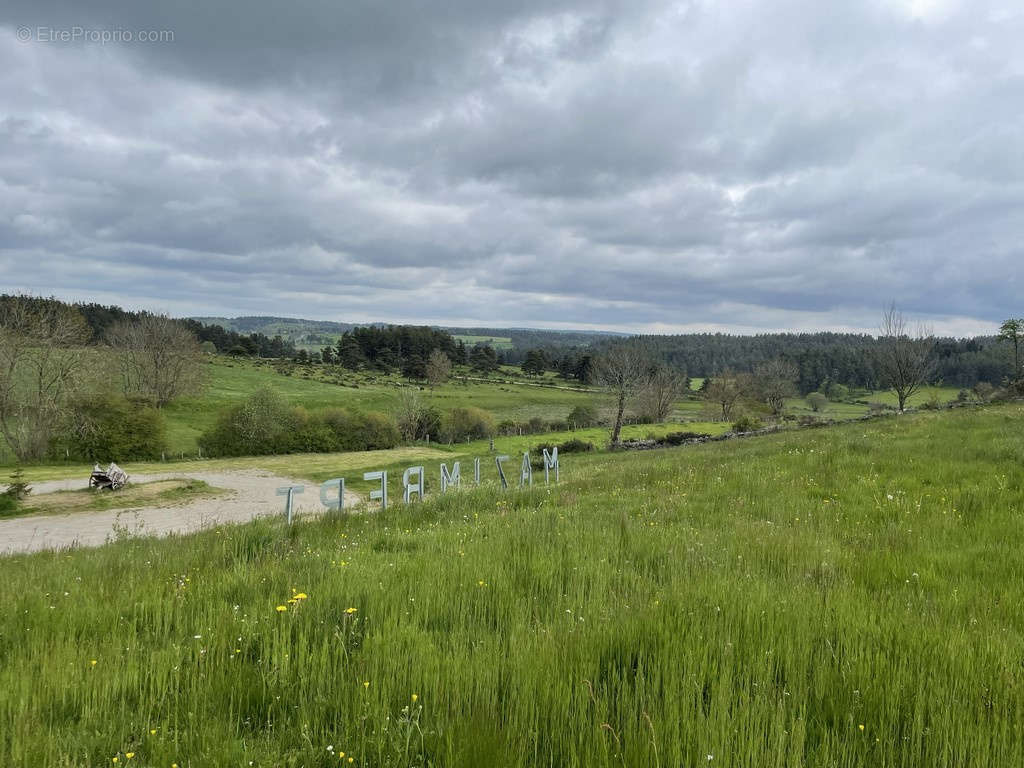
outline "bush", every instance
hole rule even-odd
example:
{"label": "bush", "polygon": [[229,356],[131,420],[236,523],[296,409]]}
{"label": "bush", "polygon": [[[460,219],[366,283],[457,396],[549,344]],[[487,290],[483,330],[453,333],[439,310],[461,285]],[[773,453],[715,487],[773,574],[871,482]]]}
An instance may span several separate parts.
{"label": "bush", "polygon": [[925,410],[938,410],[942,408],[943,404],[937,393],[933,392],[925,402],[920,406]]}
{"label": "bush", "polygon": [[574,438],[557,445],[546,443],[535,446],[531,452],[531,464],[536,469],[543,468],[543,451],[546,449],[550,455],[556,446],[560,455],[575,453],[591,452],[596,449],[593,443]]}
{"label": "bush", "polygon": [[289,406],[281,395],[268,388],[257,391],[240,404],[232,407],[219,416],[214,426],[199,437],[199,445],[206,454],[212,457],[220,456],[262,455],[291,452],[293,448],[293,436],[298,426],[299,414]]}
{"label": "bush", "polygon": [[582,428],[594,426],[598,423],[598,416],[597,409],[592,404],[577,404],[570,412],[567,418],[568,424],[575,428]]}
{"label": "bush", "polygon": [[65,437],[56,447],[67,449],[67,455],[75,459],[101,463],[143,459],[158,459],[165,448],[165,427],[163,414],[145,401],[130,401],[120,395],[102,394],[79,398],[71,404],[72,417],[65,432]]}
{"label": "bush", "polygon": [[835,383],[828,388],[827,396],[830,401],[837,402],[845,401],[849,396],[849,388],[842,384]]}
{"label": "bush", "polygon": [[812,392],[806,396],[806,401],[809,407],[815,412],[820,412],[826,407],[828,400],[825,395],[819,392]]}
{"label": "bush", "polygon": [[10,480],[5,491],[0,494],[0,517],[12,516],[18,512],[21,500],[27,496],[30,490],[30,486],[23,480],[23,473],[20,467],[16,467],[10,476]]}
{"label": "bush", "polygon": [[739,417],[732,425],[732,432],[750,432],[758,430],[762,428],[762,422],[755,417],[744,414]]}
{"label": "bush", "polygon": [[706,433],[699,433],[693,432],[681,431],[668,433],[662,438],[662,442],[669,445],[678,446],[689,440],[705,438],[711,437]]}
{"label": "bush", "polygon": [[333,408],[320,413],[308,413],[304,408],[289,406],[280,395],[269,390],[262,390],[222,414],[213,428],[204,433],[199,442],[205,454],[212,456],[266,455],[276,453],[356,451],[392,448],[400,444],[401,436],[394,420],[379,412],[355,413]]}
{"label": "bush", "polygon": [[444,440],[452,442],[487,438],[495,433],[495,420],[491,414],[477,407],[470,406],[454,408],[443,419],[441,434]]}

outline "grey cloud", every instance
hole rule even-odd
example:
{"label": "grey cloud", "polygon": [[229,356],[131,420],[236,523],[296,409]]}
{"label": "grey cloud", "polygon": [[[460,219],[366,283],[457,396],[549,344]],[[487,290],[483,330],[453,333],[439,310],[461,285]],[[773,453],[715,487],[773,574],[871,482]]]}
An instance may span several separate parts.
{"label": "grey cloud", "polygon": [[[337,3],[257,4],[32,3],[16,0],[0,11],[0,277],[3,287],[196,313],[293,314],[339,319],[640,329],[874,327],[879,308],[891,297],[942,328],[975,332],[1021,310],[1019,211],[1024,200],[1024,54],[1018,46],[1024,15],[1009,1],[923,3],[787,0],[735,6],[703,0],[668,2]],[[174,42],[96,45],[17,42],[17,26],[173,29]]]}

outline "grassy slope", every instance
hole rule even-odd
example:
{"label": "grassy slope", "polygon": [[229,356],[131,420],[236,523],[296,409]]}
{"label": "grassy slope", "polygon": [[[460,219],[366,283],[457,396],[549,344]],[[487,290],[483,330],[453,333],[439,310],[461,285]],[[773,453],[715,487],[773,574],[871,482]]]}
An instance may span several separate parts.
{"label": "grassy slope", "polygon": [[[422,765],[1007,766],[1024,764],[1024,551],[1022,483],[1024,408],[1006,406],[987,410],[932,413],[720,444],[635,454],[565,458],[561,486],[505,493],[485,488],[375,515],[302,523],[288,530],[268,520],[176,540],[130,540],[74,554],[20,556],[0,561],[0,659],[0,765],[96,766],[131,751],[139,765],[339,766],[342,750],[359,766]],[[309,599],[287,604],[295,589]]]}
{"label": "grassy slope", "polygon": [[[330,407],[388,411],[395,409],[405,384],[396,376],[349,374],[342,379],[344,386],[316,378],[303,378],[304,369],[299,367],[292,376],[281,375],[270,365],[215,357],[207,363],[207,389],[201,397],[178,400],[166,408],[170,453],[195,453],[197,436],[215,421],[218,411],[235,403],[260,387],[269,386],[280,392],[292,403],[314,410]],[[562,389],[495,382],[448,383],[431,392],[424,390],[421,394],[443,412],[455,406],[472,405],[491,411],[498,419],[524,420],[537,415],[547,420],[564,419],[576,404],[595,401],[596,394]],[[308,371],[317,377],[323,372],[312,366]]]}

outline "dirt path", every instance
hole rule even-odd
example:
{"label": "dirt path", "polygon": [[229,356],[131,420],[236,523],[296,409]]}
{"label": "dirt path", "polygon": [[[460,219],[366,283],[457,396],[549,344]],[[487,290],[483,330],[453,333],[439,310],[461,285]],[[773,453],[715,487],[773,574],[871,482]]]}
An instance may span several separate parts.
{"label": "dirt path", "polygon": [[[214,487],[228,490],[229,494],[215,498],[201,499],[176,506],[28,516],[0,520],[0,555],[79,546],[99,546],[114,538],[117,530],[125,530],[134,535],[162,536],[172,533],[187,533],[223,523],[244,522],[260,516],[283,515],[285,498],[276,494],[277,488],[289,485],[305,485],[305,493],[295,496],[294,511],[299,512],[323,512],[317,484],[287,478],[257,469],[226,472],[183,472],[137,475],[132,476],[131,481],[136,483],[175,478],[199,479]],[[32,494],[87,488],[87,479],[33,483]],[[357,502],[352,493],[346,492],[346,504]]]}

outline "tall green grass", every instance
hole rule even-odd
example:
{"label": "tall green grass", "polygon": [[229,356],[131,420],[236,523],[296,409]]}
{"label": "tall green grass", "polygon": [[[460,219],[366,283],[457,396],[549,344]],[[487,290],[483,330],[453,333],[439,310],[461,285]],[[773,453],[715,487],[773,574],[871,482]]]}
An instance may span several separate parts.
{"label": "tall green grass", "polygon": [[0,565],[0,766],[178,765],[187,766],[1011,766],[1024,765],[1024,488],[1022,482],[1024,408],[1006,406],[979,411],[931,413],[726,443],[642,453],[564,457],[561,485],[502,493],[491,486],[371,514],[304,521],[290,528],[269,520],[170,540],[126,539],[96,550],[5,558]]}

